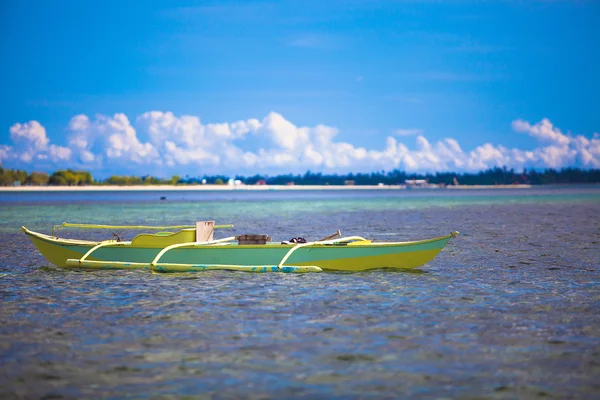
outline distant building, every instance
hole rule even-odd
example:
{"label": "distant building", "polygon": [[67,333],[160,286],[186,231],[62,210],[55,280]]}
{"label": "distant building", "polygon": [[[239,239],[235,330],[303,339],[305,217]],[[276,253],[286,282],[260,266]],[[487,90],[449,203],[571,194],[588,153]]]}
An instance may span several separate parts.
{"label": "distant building", "polygon": [[240,180],[229,179],[227,184],[230,186],[239,186],[243,185],[242,181]]}
{"label": "distant building", "polygon": [[405,184],[407,189],[436,188],[443,187],[443,185],[431,184],[429,183],[427,179],[414,179],[410,180],[405,180]]}
{"label": "distant building", "polygon": [[266,180],[262,179],[260,181],[259,179],[256,183],[256,185],[266,185]]}
{"label": "distant building", "polygon": [[355,185],[355,181],[353,180],[345,180],[344,183],[344,185],[351,186]]}
{"label": "distant building", "polygon": [[408,186],[417,187],[423,187],[428,185],[428,184],[427,180],[421,179],[413,179],[411,180],[405,180],[405,183],[408,188]]}

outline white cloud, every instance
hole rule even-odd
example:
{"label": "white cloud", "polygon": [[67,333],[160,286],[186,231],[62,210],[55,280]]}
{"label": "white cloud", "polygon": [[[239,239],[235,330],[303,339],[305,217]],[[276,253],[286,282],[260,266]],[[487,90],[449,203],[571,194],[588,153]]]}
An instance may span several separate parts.
{"label": "white cloud", "polygon": [[55,145],[49,145],[50,141],[46,134],[46,129],[37,121],[33,120],[22,124],[17,122],[9,128],[12,146],[3,145],[0,151],[0,163],[4,160],[13,160],[25,163],[34,163],[38,160],[43,161],[50,159],[55,163],[69,160],[72,151],[68,148]]}
{"label": "white cloud", "polygon": [[270,112],[262,122],[262,134],[270,138],[278,147],[291,151],[297,148],[305,145],[308,141],[309,128],[298,128],[278,113]]}
{"label": "white cloud", "polygon": [[421,129],[398,129],[394,131],[395,134],[399,136],[404,136],[419,135],[423,133],[423,130]]}
{"label": "white cloud", "polygon": [[512,126],[515,131],[520,132],[527,133],[531,136],[546,141],[563,145],[568,145],[572,139],[566,136],[547,119],[546,118],[533,125],[529,124],[529,122],[518,119],[512,122]]}
{"label": "white cloud", "polygon": [[579,157],[581,161],[580,164],[586,167],[600,168],[600,136],[598,133],[594,133],[593,139],[589,139],[583,136],[577,136],[573,139],[572,146],[575,151],[575,157]]}
{"label": "white cloud", "polygon": [[512,126],[515,131],[529,134],[531,136],[549,144],[548,146],[538,148],[526,156],[533,161],[537,161],[545,167],[554,168],[560,168],[568,166],[577,166],[589,168],[596,168],[600,167],[600,141],[596,132],[593,138],[589,139],[582,135],[572,136],[571,134],[565,135],[547,119],[545,118],[533,125],[526,121],[520,120],[513,121]]}
{"label": "white cloud", "polygon": [[94,139],[90,137],[91,131],[91,124],[89,118],[85,115],[77,115],[73,117],[69,123],[69,129],[71,133],[69,140],[69,145],[73,148],[83,150],[88,148],[92,139]]}
{"label": "white cloud", "polygon": [[[85,115],[75,115],[68,124],[68,148],[51,144],[44,127],[36,121],[14,124],[10,129],[12,145],[0,145],[0,162],[8,161],[22,166],[51,165],[84,168],[97,172],[144,175],[148,173],[167,175],[171,173],[198,175],[206,173],[238,173],[242,174],[300,172],[308,169],[334,172],[386,170],[399,169],[409,171],[476,171],[498,166],[518,169],[536,167],[558,168],[572,166],[600,168],[600,135],[594,134],[592,138],[564,134],[547,119],[534,124],[521,120],[512,121],[514,131],[526,133],[540,141],[541,145],[533,150],[524,150],[486,143],[465,152],[456,140],[451,138],[431,142],[417,129],[400,129],[393,133],[400,136],[417,135],[410,144],[392,136],[387,136],[383,147],[366,148],[336,139],[339,133],[337,128],[320,124],[312,127],[298,126],[277,113],[271,112],[262,119],[252,119],[230,122],[204,124],[198,116],[186,115],[177,116],[171,112],[149,111],[137,117],[134,127],[124,113],[111,116],[98,115],[92,118]],[[251,152],[247,144],[253,142],[254,148]]]}
{"label": "white cloud", "polygon": [[438,142],[435,145],[435,151],[440,159],[440,170],[460,170],[464,169],[466,162],[465,155],[457,141],[451,138],[448,138]]}
{"label": "white cloud", "polygon": [[[255,119],[231,123],[203,124],[198,117],[186,115],[179,117],[170,112],[151,111],[143,114],[137,119],[138,126],[147,132],[153,146],[160,151],[166,165],[170,166],[194,164],[201,165],[212,165],[216,166],[220,164],[224,155],[233,158],[232,154],[239,154],[226,143],[239,139],[251,131],[256,131],[261,125],[259,121]],[[246,161],[252,158],[245,156]]]}
{"label": "white cloud", "polygon": [[50,145],[48,151],[48,153],[53,162],[57,162],[69,159],[71,155],[72,151],[68,148],[55,145]]}
{"label": "white cloud", "polygon": [[13,149],[9,146],[3,145],[0,145],[0,166],[2,161],[3,160],[8,159],[11,151]]}
{"label": "white cloud", "polygon": [[173,113],[169,112],[152,111],[142,114],[137,120],[138,124],[146,129],[152,143],[156,145],[164,143],[167,139],[173,143],[190,147],[203,142],[204,138],[204,130],[199,118],[192,116],[183,116],[180,118],[176,118]]}
{"label": "white cloud", "polygon": [[10,137],[16,147],[26,148],[27,150],[36,151],[47,149],[46,148],[49,141],[46,135],[45,128],[37,121],[31,121],[23,124],[17,123],[10,127]]}
{"label": "white cloud", "polygon": [[98,116],[95,127],[105,141],[105,153],[108,158],[112,158],[123,159],[129,162],[143,163],[148,162],[150,157],[158,157],[158,154],[152,144],[148,143],[141,143],[137,137],[136,132],[125,115],[120,113],[110,117]]}
{"label": "white cloud", "polygon": [[92,122],[86,115],[78,115],[72,118],[69,124],[69,146],[79,157],[79,161],[85,165],[93,163],[98,166],[102,164],[102,159],[117,166],[130,163],[143,164],[149,164],[160,163],[159,153],[151,143],[143,143],[138,139],[136,130],[130,123],[128,117],[121,113],[117,113],[111,117],[98,114]]}
{"label": "white cloud", "polygon": [[467,161],[467,170],[479,170],[494,167],[510,166],[507,149],[502,146],[495,146],[490,143],[486,143],[478,147],[469,153]]}

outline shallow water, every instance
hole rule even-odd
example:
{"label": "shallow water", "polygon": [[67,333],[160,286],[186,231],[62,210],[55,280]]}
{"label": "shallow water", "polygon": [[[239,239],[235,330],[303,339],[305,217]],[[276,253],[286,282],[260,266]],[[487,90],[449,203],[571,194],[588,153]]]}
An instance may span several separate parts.
{"label": "shallow water", "polygon": [[[475,191],[425,190],[421,191],[199,192],[0,193],[0,315],[0,398],[328,398],[592,398],[600,396],[600,187],[586,187]],[[268,233],[277,240],[300,236],[310,240],[329,235],[339,228],[344,235],[360,235],[379,240],[414,240],[443,235],[457,229],[461,234],[433,261],[416,272],[380,271],[350,274],[254,274],[216,271],[193,274],[154,274],[138,271],[72,271],[51,267],[18,229],[22,225],[45,232],[60,221],[123,224],[185,224],[200,219],[216,219],[218,223],[236,223],[235,229],[217,232],[220,237],[244,233]],[[60,230],[62,236],[108,238],[113,232]],[[119,231],[128,239],[136,232]]]}

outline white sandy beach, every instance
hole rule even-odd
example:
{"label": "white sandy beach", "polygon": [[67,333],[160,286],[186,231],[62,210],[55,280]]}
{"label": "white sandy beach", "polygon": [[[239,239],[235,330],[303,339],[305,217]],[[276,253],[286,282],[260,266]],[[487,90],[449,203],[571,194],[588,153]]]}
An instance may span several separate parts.
{"label": "white sandy beach", "polygon": [[[18,192],[41,191],[55,192],[78,191],[229,191],[233,190],[240,191],[248,190],[255,191],[263,191],[274,190],[279,191],[316,190],[402,190],[407,189],[406,185],[295,185],[217,185],[201,184],[199,185],[142,185],[138,186],[104,185],[70,186],[0,186],[0,192]],[[518,189],[531,188],[531,185],[462,185],[452,186],[451,185],[444,187],[412,188],[409,190],[433,190],[456,189]]]}

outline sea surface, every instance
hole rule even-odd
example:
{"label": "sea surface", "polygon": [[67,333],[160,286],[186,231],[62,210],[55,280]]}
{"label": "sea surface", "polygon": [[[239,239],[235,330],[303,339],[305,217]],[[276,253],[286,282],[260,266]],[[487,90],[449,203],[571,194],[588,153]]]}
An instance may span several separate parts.
{"label": "sea surface", "polygon": [[[336,399],[450,398],[455,399],[600,399],[600,186],[575,186],[504,190],[249,191],[206,192],[0,192],[0,399]],[[110,224],[188,224],[207,219],[236,224],[234,229],[218,231],[215,237],[264,232],[279,241],[301,236],[311,241],[341,231],[344,236],[359,235],[373,239],[395,241],[418,240],[461,231],[433,261],[415,272],[381,270],[361,273],[263,274],[218,271],[182,274],[157,274],[141,271],[80,271],[54,268],[37,251],[20,229],[21,225],[46,233],[62,221]],[[60,237],[111,239],[113,231],[85,231],[63,228]],[[137,232],[117,231],[127,240]]]}

